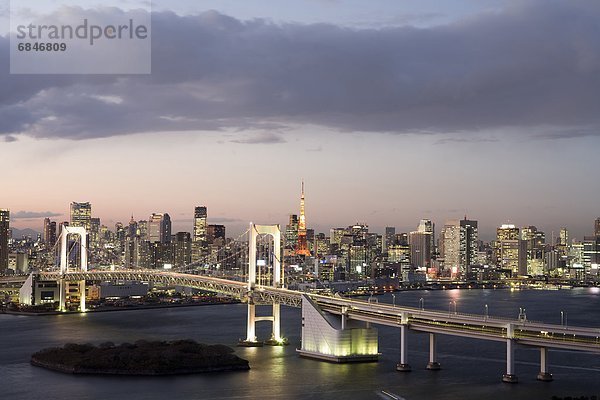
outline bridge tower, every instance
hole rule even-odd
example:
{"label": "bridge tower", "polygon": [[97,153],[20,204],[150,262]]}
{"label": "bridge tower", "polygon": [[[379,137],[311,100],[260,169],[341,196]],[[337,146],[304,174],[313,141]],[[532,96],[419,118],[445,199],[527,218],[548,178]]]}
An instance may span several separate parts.
{"label": "bridge tower", "polygon": [[[281,336],[280,327],[280,304],[276,299],[272,302],[272,316],[256,316],[256,305],[254,293],[261,288],[257,284],[257,239],[259,234],[270,235],[273,239],[273,266],[272,264],[273,277],[271,285],[266,286],[277,288],[282,287],[283,279],[283,273],[280,258],[280,253],[281,233],[279,225],[256,225],[251,222],[249,234],[249,258],[248,281],[248,307],[247,336],[245,340],[241,340],[239,345],[251,347],[265,344],[272,345],[282,345],[287,344],[287,340]],[[270,339],[264,343],[257,340],[255,329],[256,322],[260,321],[272,321],[272,335]]]}
{"label": "bridge tower", "polygon": [[[88,267],[87,242],[87,233],[85,227],[74,227],[63,225],[62,227],[60,239],[60,272],[61,276],[59,282],[59,311],[66,311],[66,293],[69,282],[64,280],[64,274],[68,272],[68,235],[76,235],[79,237],[80,249],[80,256],[79,269],[83,272],[87,272]],[[86,281],[81,279],[78,283],[80,298],[80,311],[86,311],[85,297]]]}

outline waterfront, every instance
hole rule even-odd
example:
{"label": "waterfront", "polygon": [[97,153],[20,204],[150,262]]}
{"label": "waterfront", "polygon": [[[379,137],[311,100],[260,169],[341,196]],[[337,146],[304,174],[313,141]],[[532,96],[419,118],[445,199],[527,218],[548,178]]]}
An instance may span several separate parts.
{"label": "waterfront", "polygon": [[[516,371],[521,383],[514,385],[503,384],[500,379],[505,367],[505,347],[503,343],[439,336],[438,351],[443,370],[438,372],[426,371],[427,355],[427,335],[412,332],[409,336],[409,362],[414,370],[404,375],[393,370],[398,358],[398,330],[380,326],[380,363],[345,365],[332,364],[299,358],[296,353],[300,337],[300,310],[284,307],[282,331],[291,342],[288,347],[238,348],[237,354],[249,360],[252,370],[244,372],[153,378],[124,378],[62,375],[30,366],[29,356],[42,348],[72,342],[98,343],[109,340],[118,343],[127,341],[190,338],[201,342],[232,344],[245,335],[246,306],[242,304],[221,306],[129,311],[125,313],[97,313],[34,317],[0,315],[0,339],[4,345],[0,356],[0,371],[4,383],[0,398],[54,399],[66,395],[83,399],[111,398],[148,399],[169,397],[187,399],[219,398],[224,399],[252,398],[331,399],[380,398],[381,389],[409,399],[477,399],[485,397],[491,399],[549,399],[553,396],[597,395],[600,391],[600,360],[598,356],[566,351],[550,350],[550,371],[554,374],[555,382],[545,383],[534,380],[540,366],[538,349],[518,347],[516,353]],[[458,312],[483,314],[487,303],[490,316],[517,317],[520,308],[525,308],[528,319],[559,324],[562,310],[568,325],[600,327],[599,315],[600,293],[594,288],[555,291],[463,290],[396,292],[395,304],[415,307],[420,306],[454,312],[454,303]],[[258,333],[261,338],[268,338],[268,323],[260,323]],[[394,302],[391,294],[376,297],[377,301]]]}

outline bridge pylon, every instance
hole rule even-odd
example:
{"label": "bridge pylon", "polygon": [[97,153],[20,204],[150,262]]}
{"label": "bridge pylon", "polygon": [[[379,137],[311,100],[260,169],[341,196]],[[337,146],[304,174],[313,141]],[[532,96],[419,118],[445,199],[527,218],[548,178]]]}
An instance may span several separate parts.
{"label": "bridge pylon", "polygon": [[[79,269],[84,272],[87,272],[88,268],[87,241],[87,230],[83,227],[74,227],[63,225],[62,227],[60,239],[60,276],[59,283],[59,311],[67,311],[66,305],[67,289],[70,282],[64,279],[64,274],[69,273],[68,262],[68,234],[79,236],[80,248],[80,256]],[[86,280],[82,280],[77,282],[79,294],[79,311],[86,311]]]}
{"label": "bridge pylon", "polygon": [[[248,347],[261,346],[264,344],[271,345],[284,345],[288,344],[287,340],[281,336],[280,303],[275,299],[272,300],[272,316],[256,316],[256,310],[255,293],[263,288],[278,288],[282,287],[283,279],[283,272],[280,260],[280,253],[281,233],[279,225],[256,225],[251,222],[249,234],[249,248],[248,291],[248,308],[247,335],[245,340],[240,340],[239,345]],[[257,239],[260,234],[269,235],[273,238],[272,275],[272,281],[264,285],[257,281]],[[257,339],[255,327],[256,323],[261,321],[272,321],[272,334],[270,339],[264,342]]]}

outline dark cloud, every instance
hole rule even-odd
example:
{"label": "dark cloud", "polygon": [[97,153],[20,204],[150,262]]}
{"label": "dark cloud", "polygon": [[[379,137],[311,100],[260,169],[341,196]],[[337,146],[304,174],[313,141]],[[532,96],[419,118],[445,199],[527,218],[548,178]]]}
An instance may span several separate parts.
{"label": "dark cloud", "polygon": [[11,213],[10,217],[13,219],[26,219],[49,218],[64,215],[60,213],[56,213],[48,211],[44,212],[28,211],[16,211],[18,212]]}
{"label": "dark cloud", "polygon": [[282,143],[286,141],[280,136],[269,132],[267,132],[257,134],[243,137],[243,138],[231,140],[230,142],[234,143],[243,144],[273,144]]}
{"label": "dark cloud", "polygon": [[[502,11],[487,13],[446,25],[424,28],[352,29],[325,24],[276,24],[262,20],[241,21],[212,11],[195,16],[180,16],[167,12],[153,14],[153,73],[149,76],[20,76],[8,74],[8,57],[0,58],[0,135],[21,133],[40,138],[62,137],[80,139],[153,131],[265,129],[263,137],[242,136],[237,143],[278,143],[284,139],[268,132],[268,126],[319,125],[343,131],[407,133],[461,133],[486,130],[509,129],[529,134],[542,126],[551,126],[555,137],[571,137],[569,133],[584,131],[597,136],[600,123],[600,2],[593,0],[530,0],[508,3]],[[0,51],[8,55],[8,39],[0,36]]]}

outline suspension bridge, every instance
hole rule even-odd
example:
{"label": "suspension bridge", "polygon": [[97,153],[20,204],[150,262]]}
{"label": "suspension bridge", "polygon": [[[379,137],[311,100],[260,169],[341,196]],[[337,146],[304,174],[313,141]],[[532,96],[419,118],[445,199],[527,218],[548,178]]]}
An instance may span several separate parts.
{"label": "suspension bridge", "polygon": [[[286,289],[283,284],[283,269],[280,260],[280,229],[278,225],[251,225],[248,231],[249,239],[248,280],[243,282],[190,273],[202,260],[176,271],[144,270],[134,269],[104,270],[88,269],[85,239],[86,233],[83,228],[64,227],[60,240],[61,257],[58,270],[34,272],[28,276],[0,278],[0,284],[18,281],[30,296],[38,282],[55,282],[59,289],[59,309],[66,310],[66,287],[73,283],[79,290],[79,310],[85,312],[85,294],[86,282],[99,281],[129,281],[150,282],[170,286],[184,286],[228,295],[240,299],[247,304],[248,310],[246,339],[239,343],[244,346],[283,345],[287,341],[281,334],[281,305],[302,308],[302,342],[298,352],[301,356],[336,362],[373,361],[378,359],[378,332],[372,325],[384,325],[398,328],[400,357],[396,370],[403,372],[410,371],[408,330],[429,334],[429,361],[425,368],[434,370],[442,368],[437,358],[437,335],[447,335],[506,343],[506,370],[502,377],[503,382],[513,383],[518,381],[515,369],[514,356],[517,346],[540,348],[540,370],[536,379],[550,382],[553,378],[548,369],[548,349],[562,349],[600,354],[600,329],[539,323],[520,319],[499,318],[487,315],[477,315],[399,306],[339,297],[305,293]],[[67,235],[79,235],[82,250],[77,268],[69,268],[67,256]],[[261,265],[257,270],[257,246],[268,242],[269,275],[260,277]],[[271,338],[260,342],[256,336],[255,324],[262,321],[269,321],[272,325]],[[270,316],[256,316],[256,308],[259,304],[273,307]]]}

